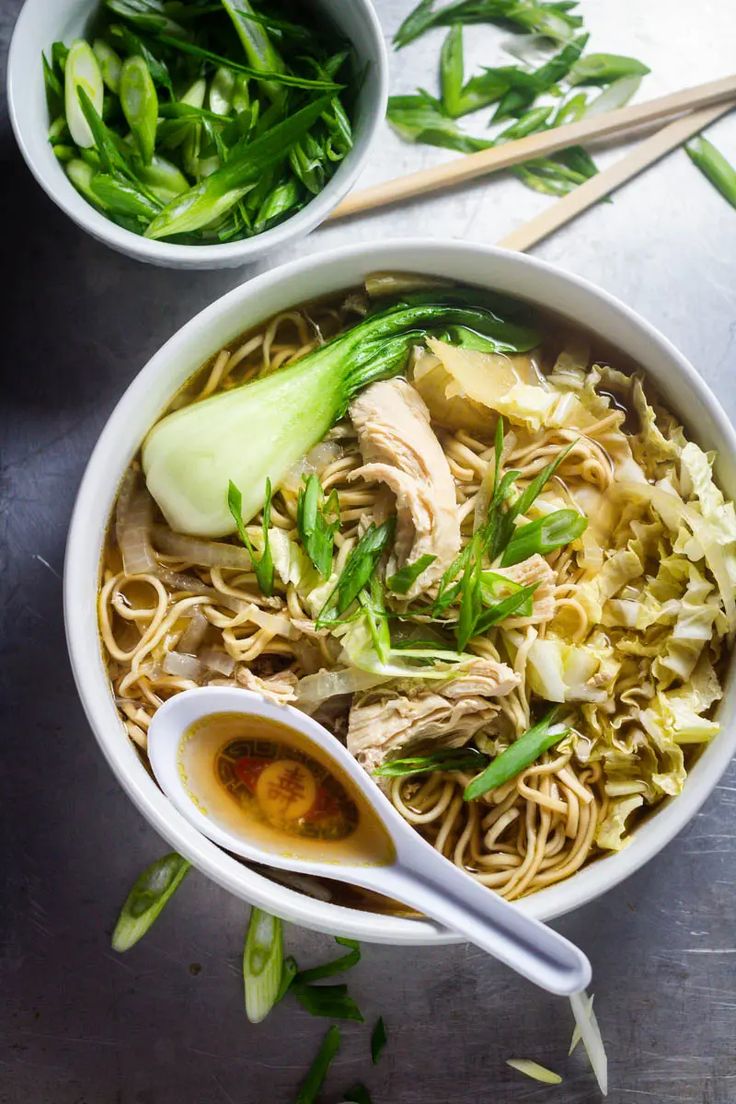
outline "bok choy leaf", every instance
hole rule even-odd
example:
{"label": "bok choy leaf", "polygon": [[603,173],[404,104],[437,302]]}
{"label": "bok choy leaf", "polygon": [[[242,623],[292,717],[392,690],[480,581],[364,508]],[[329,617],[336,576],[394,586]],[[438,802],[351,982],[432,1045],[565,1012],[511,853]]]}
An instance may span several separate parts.
{"label": "bok choy leaf", "polygon": [[432,330],[458,324],[483,334],[498,352],[527,351],[540,343],[535,327],[502,317],[503,307],[477,306],[479,291],[466,288],[441,288],[406,295],[402,301],[369,315],[358,324],[283,369],[171,413],[155,425],[143,445],[143,465],[148,488],[175,532],[213,537],[229,534],[237,528],[226,501],[230,480],[242,491],[242,523],[247,524],[263,505],[263,489],[268,478],[276,489],[290,468],[320,440],[345,411],[353,396],[373,381],[390,377],[402,371],[411,347]]}

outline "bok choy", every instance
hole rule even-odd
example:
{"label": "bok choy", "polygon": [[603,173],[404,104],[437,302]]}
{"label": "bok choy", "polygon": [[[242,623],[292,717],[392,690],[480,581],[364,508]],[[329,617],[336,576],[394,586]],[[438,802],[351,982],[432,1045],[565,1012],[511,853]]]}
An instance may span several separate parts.
{"label": "bok choy", "polygon": [[448,288],[410,294],[394,305],[367,316],[360,323],[280,371],[173,412],[156,424],[143,445],[142,461],[148,487],[173,530],[188,534],[212,537],[233,533],[236,524],[228,505],[228,488],[231,481],[242,490],[241,519],[246,525],[262,506],[267,478],[276,489],[290,468],[311,449],[343,414],[354,395],[375,380],[391,377],[402,371],[411,347],[432,331],[459,324],[483,335],[497,352],[527,351],[538,344],[539,336],[535,328],[501,317],[491,305],[473,306],[479,297],[476,289]]}

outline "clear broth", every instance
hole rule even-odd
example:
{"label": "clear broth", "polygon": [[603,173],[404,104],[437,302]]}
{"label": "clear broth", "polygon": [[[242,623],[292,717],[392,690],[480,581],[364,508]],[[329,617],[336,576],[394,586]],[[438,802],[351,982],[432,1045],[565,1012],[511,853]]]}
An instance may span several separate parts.
{"label": "clear broth", "polygon": [[324,863],[352,865],[389,865],[395,857],[393,843],[378,817],[353,782],[330,760],[329,756],[298,731],[282,723],[257,716],[234,713],[214,713],[194,722],[183,735],[179,750],[179,770],[185,786],[194,803],[214,822],[273,854]]}

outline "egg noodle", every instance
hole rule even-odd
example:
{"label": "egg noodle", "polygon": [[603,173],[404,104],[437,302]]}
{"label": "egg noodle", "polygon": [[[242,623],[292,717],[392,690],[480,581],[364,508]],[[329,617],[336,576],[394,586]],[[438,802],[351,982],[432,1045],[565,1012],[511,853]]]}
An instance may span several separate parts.
{"label": "egg noodle", "polygon": [[[710,461],[638,379],[594,360],[584,337],[554,323],[542,349],[525,358],[512,405],[499,402],[483,433],[474,416],[468,428],[435,416],[443,396],[422,386],[422,358],[443,348],[416,351],[407,373],[429,406],[432,426],[451,471],[464,547],[487,509],[497,417],[504,415],[503,471],[515,471],[518,491],[568,449],[528,516],[572,508],[587,516],[589,526],[580,537],[544,556],[543,577],[529,611],[508,618],[468,642],[466,653],[510,667],[516,685],[493,702],[493,714],[450,744],[464,744],[493,759],[533,724],[541,702],[557,702],[568,733],[521,772],[473,801],[463,794],[477,772],[455,769],[379,779],[399,813],[453,863],[511,900],[559,882],[593,859],[624,846],[642,814],[680,791],[693,756],[719,729],[709,715],[721,692],[718,673],[732,629],[734,512],[712,482]],[[148,726],[158,707],[171,695],[203,684],[238,685],[308,710],[345,741],[353,707],[417,693],[421,678],[372,679],[365,670],[339,677],[331,694],[329,677],[346,670],[345,625],[335,632],[319,624],[319,606],[329,588],[300,569],[296,503],[304,474],[316,472],[326,495],[337,491],[340,517],[333,582],[370,521],[386,516],[385,485],[350,476],[365,464],[355,429],[348,416],[338,423],[274,493],[270,520],[277,587],[270,598],[261,593],[245,549],[233,542],[186,537],[169,530],[146,492],[138,460],[125,476],[103,558],[99,605],[100,632],[118,709],[127,733],[145,758]],[[177,408],[277,371],[360,319],[367,306],[362,293],[352,293],[337,306],[321,304],[281,313],[256,332],[222,350],[175,400]],[[256,546],[260,536],[260,514],[247,527]],[[414,754],[403,746],[390,754]]]}

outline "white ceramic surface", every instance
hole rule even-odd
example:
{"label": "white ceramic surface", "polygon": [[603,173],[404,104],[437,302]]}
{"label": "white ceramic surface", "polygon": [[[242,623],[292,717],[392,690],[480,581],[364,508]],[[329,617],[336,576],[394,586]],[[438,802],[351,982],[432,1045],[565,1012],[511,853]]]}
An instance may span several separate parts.
{"label": "white ceramic surface", "polygon": [[93,208],[74,188],[52,151],[47,136],[49,121],[40,56],[58,39],[67,42],[84,34],[91,16],[99,6],[98,0],[26,0],[14,30],[8,58],[7,85],[9,112],[15,136],[28,167],[51,199],[85,231],[118,251],[142,261],[168,267],[186,269],[204,269],[234,267],[254,261],[271,250],[304,236],[323,221],[352,188],[368,155],[370,144],[386,110],[388,62],[383,37],[371,0],[313,0],[354,45],[359,69],[367,72],[359,94],[354,125],[354,146],[325,188],[305,208],[281,224],[250,239],[214,245],[183,245],[147,239],[121,228]]}
{"label": "white ceramic surface", "polygon": [[[591,979],[591,966],[585,955],[568,940],[485,888],[435,850],[402,817],[342,743],[313,718],[291,706],[275,704],[254,693],[237,687],[207,686],[172,696],[156,713],[148,731],[148,755],[156,779],[179,812],[208,838],[247,860],[286,871],[342,881],[387,896],[437,920],[548,992],[567,996],[585,991]],[[182,763],[182,742],[190,727],[215,714],[227,714],[276,722],[303,734],[314,754],[327,753],[325,765],[350,780],[383,825],[393,845],[393,854],[378,862],[330,859],[330,846],[319,846],[319,858],[290,851],[282,836],[277,842],[255,841],[245,828],[242,832],[207,811],[207,798]]]}
{"label": "white ceramic surface", "polygon": [[[244,330],[296,303],[358,284],[370,271],[391,269],[436,274],[481,285],[529,300],[584,324],[646,369],[667,401],[700,445],[718,452],[717,475],[728,496],[736,499],[736,435],[716,400],[693,368],[663,336],[618,300],[583,280],[530,257],[468,243],[405,240],[344,248],[290,263],[240,286],[205,309],[172,337],[141,371],[121,399],[99,439],[82,482],[71,525],[65,567],[65,615],[70,656],[79,692],[98,743],[127,792],[156,830],[206,874],[237,895],[297,924],[375,942],[422,944],[452,941],[457,938],[428,921],[372,914],[319,901],[262,877],[203,837],[178,813],[152,780],[123,731],[115,709],[100,650],[96,619],[96,587],[104,533],[119,481],[147,431],[184,381],[212,354]],[[628,849],[586,867],[571,878],[519,902],[517,907],[544,921],[581,906],[621,881],[658,852],[694,815],[718,781],[736,747],[736,683],[730,678],[718,712],[723,729],[691,770],[682,795],[664,804],[638,828]]]}

